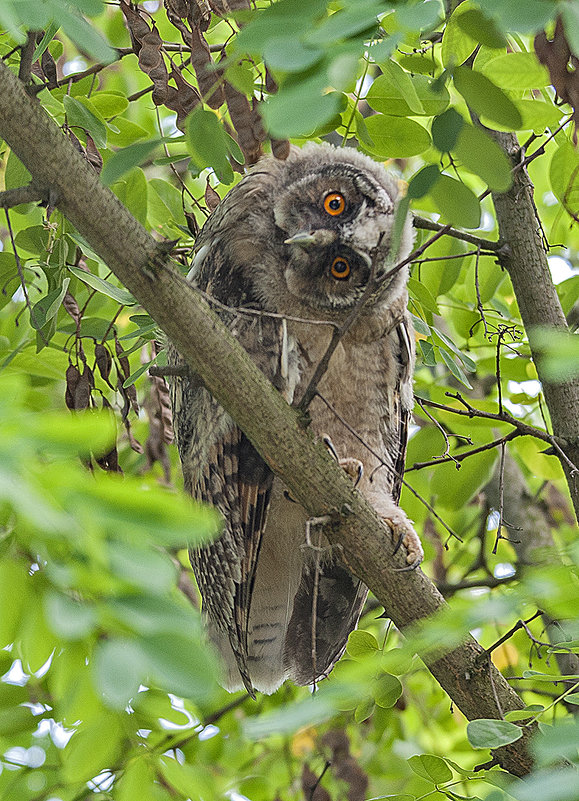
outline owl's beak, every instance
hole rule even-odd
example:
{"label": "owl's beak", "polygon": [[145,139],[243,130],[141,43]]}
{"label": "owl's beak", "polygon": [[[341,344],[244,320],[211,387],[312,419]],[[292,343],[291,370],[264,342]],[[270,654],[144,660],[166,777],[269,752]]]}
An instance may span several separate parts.
{"label": "owl's beak", "polygon": [[285,240],[284,244],[291,245],[296,245],[306,249],[313,247],[325,247],[334,243],[338,237],[338,233],[334,231],[325,229],[319,229],[312,231],[302,231]]}

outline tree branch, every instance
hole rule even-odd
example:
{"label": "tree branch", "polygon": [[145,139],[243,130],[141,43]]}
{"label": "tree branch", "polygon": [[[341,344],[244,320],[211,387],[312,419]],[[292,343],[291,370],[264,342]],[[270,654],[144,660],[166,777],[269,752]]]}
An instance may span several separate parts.
{"label": "tree branch", "polygon": [[[573,465],[579,465],[579,378],[557,383],[548,380],[543,373],[540,350],[535,339],[535,329],[548,328],[569,333],[567,322],[551,277],[545,249],[542,242],[540,224],[533,198],[533,187],[526,169],[513,170],[513,185],[509,192],[492,194],[498,222],[500,239],[509,243],[509,253],[503,254],[502,261],[510,276],[538,375],[542,384],[553,427],[554,435],[566,442],[563,449],[567,458],[560,457],[566,476],[576,515],[579,520],[579,475]],[[515,134],[490,131],[515,166],[519,160],[520,147]]]}
{"label": "tree branch", "polygon": [[9,208],[31,202],[44,202],[48,200],[48,191],[43,190],[32,183],[25,186],[7,190],[0,192],[0,208]]}
{"label": "tree branch", "polygon": [[[275,472],[282,478],[292,496],[313,516],[331,515],[336,522],[326,528],[330,542],[341,545],[346,565],[371,588],[397,627],[403,630],[415,622],[432,615],[444,605],[444,599],[422,571],[400,572],[393,568],[405,566],[402,554],[393,555],[393,541],[385,526],[323,446],[303,429],[299,412],[290,408],[212,311],[209,305],[168,262],[168,254],[108,189],[102,186],[95,171],[91,168],[37,103],[27,96],[20,82],[5,65],[0,64],[0,134],[32,174],[34,181],[53,190],[59,208],[169,336],[192,369],[197,372],[211,393],[229,412]],[[428,664],[430,670],[467,718],[499,718],[502,712],[523,708],[524,704],[495,667],[477,663],[482,647],[469,635],[458,648]],[[525,775],[533,764],[527,749],[528,731],[520,740],[495,752],[502,766],[516,775]]]}

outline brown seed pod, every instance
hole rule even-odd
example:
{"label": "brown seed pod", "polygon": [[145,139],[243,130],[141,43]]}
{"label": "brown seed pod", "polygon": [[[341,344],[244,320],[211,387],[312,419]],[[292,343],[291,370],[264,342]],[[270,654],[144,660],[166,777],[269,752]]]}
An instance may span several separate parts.
{"label": "brown seed pod", "polygon": [[221,199],[217,192],[212,188],[209,182],[209,177],[207,177],[205,190],[204,197],[207,207],[211,212],[215,210],[219,204]]}
{"label": "brown seed pod", "polygon": [[135,10],[124,0],[121,1],[121,10],[124,16],[132,43],[134,52],[138,54],[141,47],[142,39],[146,36],[150,29],[147,23],[139,13]]}
{"label": "brown seed pod", "polygon": [[197,27],[203,32],[208,29],[211,19],[211,10],[209,7],[207,0],[191,0],[190,5],[189,18],[189,22],[192,28]]}
{"label": "brown seed pod", "polygon": [[208,0],[210,6],[212,11],[219,16],[224,16],[234,11],[248,9],[250,8],[250,4],[249,0]]}
{"label": "brown seed pod", "polygon": [[152,96],[153,102],[157,105],[164,104],[167,97],[168,79],[168,72],[161,51],[162,41],[158,32],[155,27],[147,33],[143,38],[141,42],[141,48],[139,52],[139,67],[147,74],[148,74],[154,85]]}
{"label": "brown seed pod", "polygon": [[165,102],[166,106],[177,113],[177,126],[180,130],[185,131],[185,121],[187,116],[192,110],[196,106],[200,103],[200,98],[197,90],[184,79],[180,70],[173,68],[171,74],[171,78],[175,83],[177,88],[168,86],[168,95]]}
{"label": "brown seed pod", "polygon": [[234,88],[230,83],[226,82],[224,88],[227,105],[233,126],[237,133],[239,145],[245,157],[246,163],[250,165],[256,163],[262,152],[261,144],[254,131],[254,111],[245,95]]}
{"label": "brown seed pod", "polygon": [[290,150],[290,145],[289,140],[285,139],[281,140],[277,139],[271,139],[272,152],[275,158],[282,160],[284,160],[289,156]]}
{"label": "brown seed pod", "polygon": [[42,54],[40,61],[41,67],[49,88],[53,89],[58,86],[57,77],[57,70],[55,61],[47,48]]}
{"label": "brown seed pod", "polygon": [[191,62],[196,74],[200,92],[208,105],[215,109],[219,108],[226,100],[221,82],[222,72],[212,69],[213,61],[209,47],[199,27],[193,27],[191,31],[190,45],[191,51]]}
{"label": "brown seed pod", "polygon": [[92,372],[88,366],[84,364],[84,369],[82,375],[76,366],[70,364],[66,371],[66,381],[65,402],[68,408],[72,410],[80,410],[87,409],[90,404],[91,391],[94,385],[94,380]]}

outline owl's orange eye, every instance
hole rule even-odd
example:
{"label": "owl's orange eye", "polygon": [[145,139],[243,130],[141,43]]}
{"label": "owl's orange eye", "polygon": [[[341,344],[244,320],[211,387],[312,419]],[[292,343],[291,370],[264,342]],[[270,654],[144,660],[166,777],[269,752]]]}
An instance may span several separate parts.
{"label": "owl's orange eye", "polygon": [[338,216],[344,212],[345,208],[345,199],[340,193],[329,193],[324,200],[324,208],[327,213],[333,216]]}
{"label": "owl's orange eye", "polygon": [[348,278],[350,274],[351,270],[349,262],[343,257],[336,257],[331,266],[330,271],[333,277],[339,280],[343,280]]}

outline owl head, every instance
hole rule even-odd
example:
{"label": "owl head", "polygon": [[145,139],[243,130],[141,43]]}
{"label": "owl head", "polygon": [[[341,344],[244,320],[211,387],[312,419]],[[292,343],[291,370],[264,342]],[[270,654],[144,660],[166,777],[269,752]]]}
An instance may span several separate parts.
{"label": "owl head", "polygon": [[[348,148],[338,148],[328,145],[309,144],[302,149],[294,149],[285,163],[274,199],[272,210],[280,246],[284,247],[283,278],[288,292],[313,308],[339,312],[355,305],[371,278],[379,279],[393,264],[407,256],[411,249],[413,236],[410,220],[405,222],[396,252],[392,252],[392,232],[400,192],[396,178],[368,157]],[[387,295],[404,291],[407,275],[403,271],[393,277]]]}

